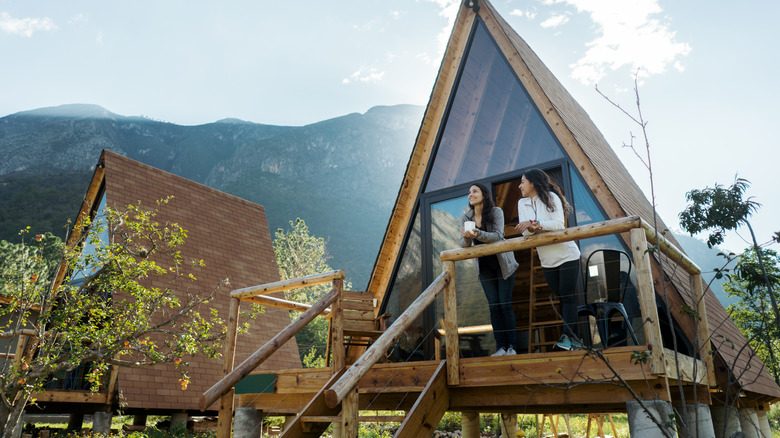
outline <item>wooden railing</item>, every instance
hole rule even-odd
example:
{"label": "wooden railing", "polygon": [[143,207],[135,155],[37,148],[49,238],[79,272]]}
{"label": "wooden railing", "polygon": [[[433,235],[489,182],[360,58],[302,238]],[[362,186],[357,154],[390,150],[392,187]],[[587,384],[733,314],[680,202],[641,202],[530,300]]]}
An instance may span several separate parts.
{"label": "wooden railing", "polygon": [[[217,436],[222,437],[230,437],[232,421],[232,412],[234,400],[233,387],[261,364],[317,316],[331,314],[333,330],[332,340],[333,344],[333,371],[341,370],[346,362],[343,341],[341,299],[345,274],[343,269],[331,272],[244,288],[232,291],[223,365],[223,378],[201,395],[199,402],[200,411],[204,411],[218,399],[220,400]],[[237,367],[234,368],[235,351],[238,328],[238,322],[241,300],[303,311],[304,313],[260,348]],[[330,292],[313,305],[301,304],[262,295],[322,284],[332,282],[333,286]]]}
{"label": "wooden railing", "polygon": [[707,354],[709,334],[703,295],[701,271],[689,258],[639,217],[633,216],[522,237],[518,237],[483,245],[447,250],[440,253],[444,271],[452,273],[452,280],[447,287],[454,289],[452,293],[445,294],[444,313],[444,329],[446,345],[447,374],[448,384],[456,386],[459,382],[459,359],[457,309],[456,297],[454,290],[456,285],[455,272],[455,262],[484,256],[533,248],[546,245],[628,232],[635,265],[637,269],[637,291],[646,342],[653,353],[651,357],[650,368],[653,373],[660,375],[670,374],[665,360],[648,248],[648,242],[658,246],[659,250],[691,275],[691,282],[694,293],[694,306],[700,318],[697,327],[697,337],[701,340],[698,352],[709,372],[709,383],[714,385],[714,375],[712,369],[711,355]]}
{"label": "wooden railing", "polygon": [[325,400],[328,406],[332,408],[337,406],[349,392],[353,391],[358,382],[412,324],[436,298],[442,290],[448,289],[451,282],[451,274],[443,271],[431,284],[393,323],[344,374],[341,378],[332,385],[325,393]]}
{"label": "wooden railing", "polygon": [[[474,247],[453,249],[440,252],[444,270],[368,349],[358,360],[324,391],[324,403],[331,409],[342,405],[343,423],[357,424],[357,384],[422,313],[444,290],[444,334],[446,345],[447,385],[459,385],[459,350],[456,295],[455,262],[484,256],[533,248],[545,245],[629,232],[631,249],[637,272],[637,290],[646,342],[652,351],[650,369],[654,374],[665,375],[670,374],[666,368],[648,248],[648,240],[692,276],[695,306],[700,318],[697,336],[705,341],[709,338],[700,269],[680,251],[638,217],[628,217],[524,237],[518,237]],[[247,375],[318,315],[330,313],[332,330],[333,373],[341,372],[345,365],[345,354],[343,340],[343,313],[341,305],[344,272],[340,270],[317,275],[236,290],[232,292],[228,336],[225,347],[224,377],[201,396],[199,409],[204,410],[220,398],[218,438],[230,436],[233,400],[232,387]],[[300,317],[234,369],[233,365],[240,301],[250,301],[304,312]],[[312,306],[261,295],[330,282],[334,283],[332,291]],[[711,359],[704,346],[700,354],[709,372],[708,383],[714,384]]]}

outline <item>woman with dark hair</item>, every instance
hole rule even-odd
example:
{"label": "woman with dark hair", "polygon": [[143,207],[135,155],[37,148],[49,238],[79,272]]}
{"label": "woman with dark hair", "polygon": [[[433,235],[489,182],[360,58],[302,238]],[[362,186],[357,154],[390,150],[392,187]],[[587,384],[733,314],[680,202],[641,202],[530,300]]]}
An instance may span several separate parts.
{"label": "woman with dark hair", "polygon": [[[576,287],[580,271],[580,250],[572,240],[567,242],[537,247],[537,251],[546,281],[551,289],[559,298],[564,326],[564,333],[553,348],[565,350],[581,349],[582,345],[579,341],[577,319]],[[565,227],[565,215],[570,211],[570,207],[558,185],[544,172],[538,169],[530,169],[521,176],[520,188],[522,197],[518,202],[518,225],[514,228],[525,236],[541,231],[559,230]]]}
{"label": "woman with dark hair", "polygon": [[[514,355],[516,343],[516,323],[512,305],[512,293],[514,282],[514,274],[518,266],[512,251],[495,255],[479,257],[475,262],[481,285],[488,301],[490,318],[497,350],[492,356]],[[494,205],[487,187],[478,182],[469,188],[468,205],[461,218],[461,234],[460,243],[462,247],[466,247],[504,240],[504,215],[502,210]],[[467,222],[470,226],[466,227]]]}

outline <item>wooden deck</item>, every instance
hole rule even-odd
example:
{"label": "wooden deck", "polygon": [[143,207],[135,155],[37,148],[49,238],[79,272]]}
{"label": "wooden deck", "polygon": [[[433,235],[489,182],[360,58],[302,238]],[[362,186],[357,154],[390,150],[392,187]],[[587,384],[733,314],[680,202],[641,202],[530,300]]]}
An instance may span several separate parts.
{"label": "wooden deck", "polygon": [[[647,346],[612,347],[602,352],[603,359],[585,351],[526,354],[498,357],[464,358],[459,361],[459,385],[448,385],[450,396],[447,411],[549,413],[593,413],[625,411],[625,403],[634,399],[627,386],[644,399],[666,399],[669,390],[664,377],[652,373],[648,364],[636,363],[632,358],[633,352],[646,350]],[[417,362],[376,364],[358,381],[359,410],[409,411],[440,365],[441,361],[421,361]],[[273,379],[273,392],[236,394],[238,407],[250,406],[271,415],[299,414],[332,377],[332,368],[320,368],[277,371],[271,374]],[[692,367],[681,370],[686,384],[692,384],[693,359],[688,358]],[[698,382],[704,377],[706,368],[703,362],[695,361],[698,368]],[[667,376],[672,377],[678,374],[675,368],[668,370]]]}

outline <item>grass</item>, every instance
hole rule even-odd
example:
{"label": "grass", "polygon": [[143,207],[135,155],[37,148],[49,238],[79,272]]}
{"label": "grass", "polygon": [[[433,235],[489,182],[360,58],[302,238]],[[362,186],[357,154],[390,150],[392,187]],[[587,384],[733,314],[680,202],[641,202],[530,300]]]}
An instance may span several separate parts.
{"label": "grass", "polygon": [[[212,431],[190,433],[182,429],[170,431],[149,427],[143,432],[121,432],[123,424],[132,424],[133,416],[115,416],[112,421],[112,429],[120,431],[117,436],[132,438],[213,438],[217,435]],[[360,423],[359,437],[364,438],[391,438],[401,424],[396,422],[386,423]],[[500,414],[480,414],[480,428],[482,437],[500,437]],[[52,431],[51,438],[78,438],[99,436],[88,432],[65,431],[66,424],[49,424],[41,423],[36,425],[38,430],[47,428]],[[518,428],[524,435],[517,436],[535,437],[542,421],[542,415],[518,415]],[[461,431],[461,414],[456,412],[446,412],[436,430],[450,432]],[[588,424],[588,415],[569,415],[569,422],[573,437],[585,437]],[[629,437],[628,419],[626,414],[611,414],[618,437]],[[773,438],[780,438],[780,407],[774,406],[768,414]],[[379,416],[392,415],[403,415],[403,412],[371,411],[363,411],[363,415]],[[567,433],[567,428],[563,415],[553,417],[553,421],[557,418],[558,433]],[[270,417],[263,426],[281,426],[283,422],[282,417]],[[603,429],[604,433],[610,436],[615,436],[608,419],[604,416]],[[545,419],[542,436],[553,435],[549,419]],[[162,420],[167,420],[168,417],[149,416],[146,424],[153,425]],[[590,437],[597,437],[597,428],[594,421],[590,421]],[[90,428],[91,424],[85,421],[84,428]],[[330,437],[330,430],[322,436]],[[264,433],[262,437],[276,437]]]}

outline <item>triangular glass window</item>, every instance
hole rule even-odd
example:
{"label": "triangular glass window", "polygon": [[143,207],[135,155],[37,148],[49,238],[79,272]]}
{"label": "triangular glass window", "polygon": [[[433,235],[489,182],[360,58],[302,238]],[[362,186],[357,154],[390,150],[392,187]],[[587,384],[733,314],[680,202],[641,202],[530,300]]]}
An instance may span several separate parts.
{"label": "triangular glass window", "polygon": [[533,102],[481,21],[477,19],[477,24],[460,73],[439,141],[432,168],[424,192],[429,192],[565,157],[561,148]]}

